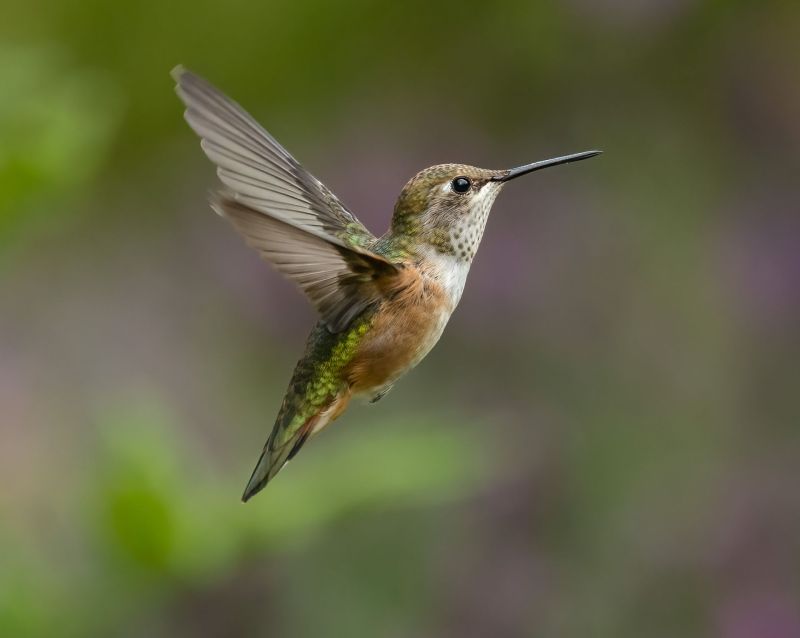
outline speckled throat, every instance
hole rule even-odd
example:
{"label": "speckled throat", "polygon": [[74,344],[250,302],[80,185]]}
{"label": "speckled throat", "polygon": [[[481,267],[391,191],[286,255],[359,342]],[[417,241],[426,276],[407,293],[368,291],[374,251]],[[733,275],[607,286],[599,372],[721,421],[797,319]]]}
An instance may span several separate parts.
{"label": "speckled throat", "polygon": [[[502,183],[493,179],[497,172],[460,164],[446,164],[427,169],[417,174],[403,189],[396,204],[390,231],[391,243],[402,246],[411,254],[429,255],[431,248],[440,255],[449,255],[460,261],[470,263],[477,252],[493,202],[502,187]],[[464,192],[455,192],[453,176],[466,180],[468,187]]]}

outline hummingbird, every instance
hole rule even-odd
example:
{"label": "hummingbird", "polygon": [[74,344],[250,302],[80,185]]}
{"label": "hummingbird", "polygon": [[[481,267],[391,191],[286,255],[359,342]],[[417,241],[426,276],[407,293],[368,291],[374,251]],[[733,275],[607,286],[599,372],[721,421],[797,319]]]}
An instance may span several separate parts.
{"label": "hummingbird", "polygon": [[229,222],[264,259],[301,288],[320,315],[308,338],[303,356],[296,365],[272,430],[243,494],[244,503],[265,487],[308,440],[344,413],[354,396],[378,402],[404,374],[421,362],[438,341],[460,299],[494,201],[507,182],[538,170],[596,156],[600,151],[592,150],[531,163],[512,169],[490,170],[462,164],[441,164],[420,171],[403,187],[395,204],[389,230],[379,238],[372,234],[324,184],[314,177],[245,110],[204,79],[180,66],[172,71],[177,93],[185,105],[184,119],[201,139],[201,148],[214,165],[224,186],[210,196],[211,209]]}

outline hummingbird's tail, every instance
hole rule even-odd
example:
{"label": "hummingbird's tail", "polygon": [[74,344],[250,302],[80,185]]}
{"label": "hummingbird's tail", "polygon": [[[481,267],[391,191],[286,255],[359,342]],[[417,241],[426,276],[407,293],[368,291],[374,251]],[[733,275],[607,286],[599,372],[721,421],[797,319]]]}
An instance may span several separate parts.
{"label": "hummingbird's tail", "polygon": [[261,454],[245,489],[242,496],[242,502],[246,502],[265,487],[270,480],[278,473],[302,446],[309,436],[308,430],[304,429],[293,443],[282,448],[272,449],[273,436],[271,436]]}
{"label": "hummingbird's tail", "polygon": [[246,502],[265,487],[270,480],[294,457],[306,441],[343,413],[349,402],[350,390],[341,392],[309,414],[300,415],[284,406],[270,435],[242,496],[242,501]]}

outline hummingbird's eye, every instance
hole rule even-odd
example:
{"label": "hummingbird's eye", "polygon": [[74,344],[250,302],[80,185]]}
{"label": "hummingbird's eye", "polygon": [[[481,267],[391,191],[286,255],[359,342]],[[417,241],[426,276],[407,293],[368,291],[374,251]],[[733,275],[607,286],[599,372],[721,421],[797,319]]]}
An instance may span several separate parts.
{"label": "hummingbird's eye", "polygon": [[470,189],[471,185],[471,181],[467,178],[462,176],[463,177],[456,177],[451,183],[452,189],[456,192],[461,193],[465,193]]}

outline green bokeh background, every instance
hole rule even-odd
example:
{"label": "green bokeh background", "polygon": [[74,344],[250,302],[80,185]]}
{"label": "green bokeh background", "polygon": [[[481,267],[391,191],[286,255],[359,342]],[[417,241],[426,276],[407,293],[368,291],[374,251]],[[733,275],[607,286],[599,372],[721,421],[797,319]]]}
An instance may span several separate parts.
{"label": "green bokeh background", "polygon": [[[786,0],[599,0],[484,2],[132,2],[0,0],[0,617],[0,636],[580,637],[705,636],[786,638],[800,635],[800,84],[800,4]],[[354,406],[248,506],[237,501],[273,419],[314,314],[299,294],[258,260],[204,202],[216,179],[182,118],[168,71],[179,62],[204,75],[243,104],[376,233],[386,228],[394,199],[406,180],[424,166],[453,160],[498,169],[597,146],[603,157],[537,174],[507,187],[496,205],[460,306],[435,352],[376,406]]]}

